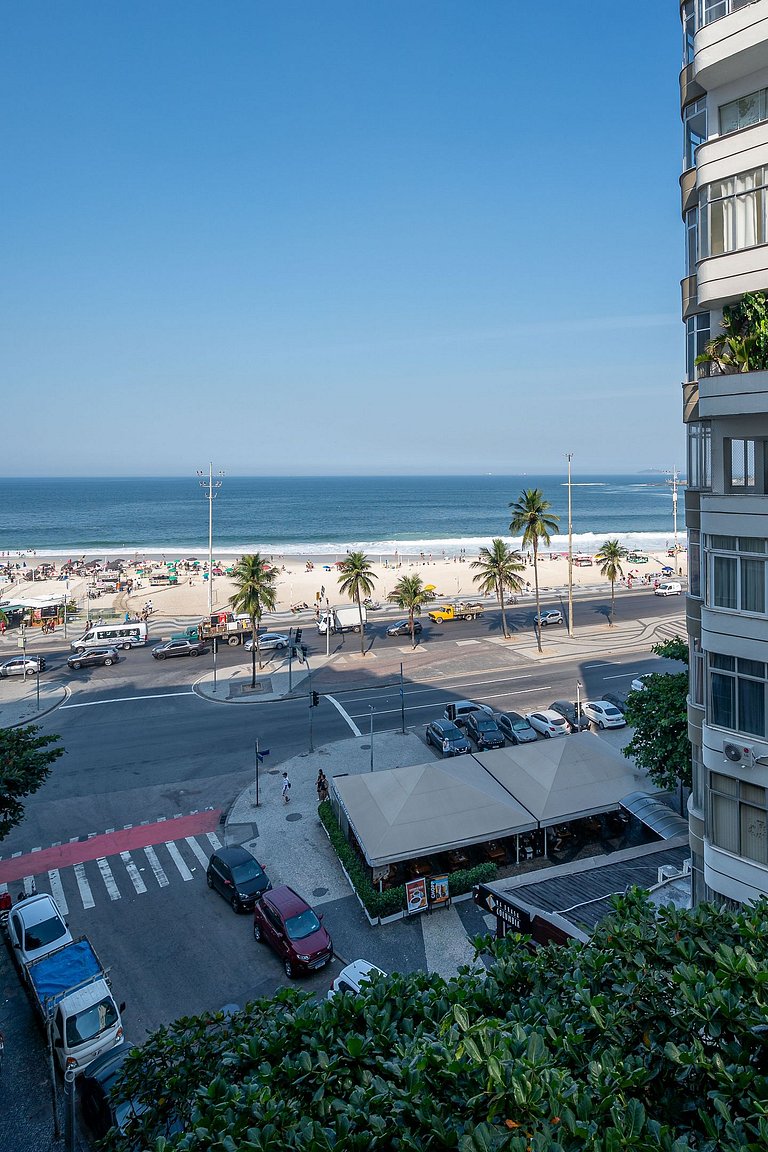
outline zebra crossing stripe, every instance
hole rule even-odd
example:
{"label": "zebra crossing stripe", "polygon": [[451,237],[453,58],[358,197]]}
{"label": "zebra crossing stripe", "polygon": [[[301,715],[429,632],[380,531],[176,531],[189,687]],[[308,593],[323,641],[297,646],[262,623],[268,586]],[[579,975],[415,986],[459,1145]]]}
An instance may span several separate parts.
{"label": "zebra crossing stripe", "polygon": [[167,841],[165,845],[181,876],[184,881],[192,880],[193,876],[175,844],[171,841]]}
{"label": "zebra crossing stripe", "polygon": [[169,885],[168,879],[153,848],[149,846],[143,849],[154,875],[160,887],[164,887]]}
{"label": "zebra crossing stripe", "polygon": [[94,908],[95,904],[90,886],[86,877],[84,865],[81,863],[74,865],[74,871],[84,909]]}
{"label": "zebra crossing stripe", "polygon": [[215,833],[209,831],[206,835],[214,850],[218,850],[221,846],[221,843]]}
{"label": "zebra crossing stripe", "polygon": [[106,858],[98,858],[96,862],[111,900],[115,901],[120,899],[121,895],[113,874]]}
{"label": "zebra crossing stripe", "polygon": [[185,838],[186,842],[202,866],[207,869],[208,863],[208,858],[200,846],[195,838],[190,836]]}
{"label": "zebra crossing stripe", "polygon": [[141,894],[146,893],[147,889],[137,867],[133,861],[128,851],[124,851],[120,853],[120,857],[137,894]]}
{"label": "zebra crossing stripe", "polygon": [[23,877],[24,896],[28,897],[35,894],[36,888],[33,875]]}
{"label": "zebra crossing stripe", "polygon": [[48,879],[52,895],[59,909],[63,916],[67,915],[69,911],[58,869],[53,869],[48,872]]}

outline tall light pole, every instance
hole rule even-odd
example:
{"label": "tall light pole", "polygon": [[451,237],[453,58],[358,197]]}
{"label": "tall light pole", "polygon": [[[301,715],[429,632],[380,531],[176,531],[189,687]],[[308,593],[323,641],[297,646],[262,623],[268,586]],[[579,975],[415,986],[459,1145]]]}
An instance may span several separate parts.
{"label": "tall light pole", "polygon": [[571,469],[572,453],[567,453],[568,475],[568,631],[569,637],[573,637],[573,559],[572,536],[572,496]]}
{"label": "tall light pole", "polygon": [[[206,480],[204,472],[198,470],[197,474],[199,479],[200,487],[205,491],[209,506],[208,575],[208,614],[212,616],[213,602],[213,556],[212,547],[213,525],[213,502],[223,482],[220,478],[214,481],[212,463],[210,463],[208,476]],[[217,476],[221,477],[225,474],[220,471]]]}
{"label": "tall light pole", "polygon": [[678,477],[677,468],[673,468],[672,473],[673,520],[675,570],[677,573],[678,567],[678,541],[677,518],[678,491],[677,493]]}

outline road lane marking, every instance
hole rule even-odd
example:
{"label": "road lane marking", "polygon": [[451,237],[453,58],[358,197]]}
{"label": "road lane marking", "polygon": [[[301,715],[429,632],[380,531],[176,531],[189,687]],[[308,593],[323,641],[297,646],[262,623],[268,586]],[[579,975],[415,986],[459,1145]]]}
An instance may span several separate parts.
{"label": "road lane marking", "polygon": [[147,889],[136,865],[133,861],[128,851],[122,851],[119,855],[137,894],[141,894],[146,893]]}
{"label": "road lane marking", "polygon": [[357,726],[352,718],[335,697],[328,694],[325,698],[335,707],[341,716],[349,726],[352,731],[354,736],[358,737],[362,736],[362,732]]}
{"label": "road lane marking", "polygon": [[160,887],[164,887],[169,885],[169,881],[153,848],[148,846],[143,849],[154,875]]}
{"label": "road lane marking", "polygon": [[198,843],[195,838],[190,836],[185,838],[186,842],[202,866],[207,869],[209,860]]}
{"label": "road lane marking", "polygon": [[23,881],[24,887],[24,895],[27,897],[34,895],[36,891],[33,876],[25,876]]}
{"label": "road lane marking", "polygon": [[74,865],[74,871],[84,909],[94,908],[95,904],[90,886],[86,877],[84,865],[80,863]]}
{"label": "road lane marking", "polygon": [[121,899],[121,895],[113,874],[106,858],[98,858],[96,862],[105,885],[108,894],[111,900],[114,901]]}
{"label": "road lane marking", "polygon": [[206,833],[207,838],[211,844],[214,851],[218,850],[221,846],[221,843],[215,833],[211,832]]}
{"label": "road lane marking", "polygon": [[193,875],[176,846],[172,841],[166,841],[165,845],[181,876],[184,881],[188,881],[193,879]]}
{"label": "road lane marking", "polygon": [[69,910],[61,881],[59,869],[53,869],[48,872],[48,877],[51,893],[62,915],[66,916]]}
{"label": "road lane marking", "polygon": [[158,694],[147,694],[138,696],[121,698],[114,698],[61,705],[59,710],[67,709],[80,708],[110,704],[177,697],[184,696],[196,696],[197,694],[192,690],[176,692]]}
{"label": "road lane marking", "polygon": [[625,679],[629,678],[634,679],[636,675],[632,672],[627,672],[621,675],[605,676],[601,679],[606,680]]}
{"label": "road lane marking", "polygon": [[[494,699],[504,697],[519,695],[528,695],[537,692],[553,691],[552,686],[543,686],[539,688],[498,694],[491,696],[484,696],[484,699]],[[401,714],[401,707],[393,709],[375,709],[374,715],[377,717],[392,714]],[[411,706],[411,711],[419,711],[431,706],[426,704],[419,706]],[[359,718],[366,718],[361,713]],[[357,735],[363,735],[358,730]]]}

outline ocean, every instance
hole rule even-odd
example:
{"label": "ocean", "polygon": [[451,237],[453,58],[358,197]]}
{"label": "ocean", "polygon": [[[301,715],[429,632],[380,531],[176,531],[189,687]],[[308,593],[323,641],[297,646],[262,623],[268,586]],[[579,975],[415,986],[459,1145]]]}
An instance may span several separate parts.
{"label": "ocean", "polygon": [[[563,476],[491,475],[462,477],[321,477],[267,478],[224,477],[213,504],[214,554],[233,555],[259,550],[270,555],[337,555],[358,548],[376,556],[427,554],[453,556],[463,550],[472,555],[495,536],[509,537],[510,505],[527,488],[540,488],[560,519],[559,532],[552,536],[551,551],[567,551],[568,537],[567,477]],[[0,553],[35,552],[45,555],[207,554],[209,499],[195,477],[166,478],[3,479],[3,509],[0,518]],[[572,477],[573,552],[595,552],[606,538],[617,538],[630,549],[660,550],[673,540],[673,493],[668,477],[646,474]],[[683,539],[683,499],[678,491],[678,534]]]}

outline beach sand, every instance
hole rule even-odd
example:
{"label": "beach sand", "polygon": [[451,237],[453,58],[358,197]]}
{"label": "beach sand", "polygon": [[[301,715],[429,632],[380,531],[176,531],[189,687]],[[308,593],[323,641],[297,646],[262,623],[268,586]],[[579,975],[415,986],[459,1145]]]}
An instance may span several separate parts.
{"label": "beach sand", "polygon": [[[135,567],[131,563],[123,574],[136,582],[131,593],[105,593],[87,603],[87,589],[90,579],[78,576],[66,582],[56,579],[31,581],[19,570],[15,583],[0,583],[0,601],[12,601],[17,598],[40,598],[67,593],[84,612],[88,607],[92,617],[109,610],[139,615],[148,599],[152,601],[155,616],[200,618],[208,613],[209,583],[198,573],[179,573],[179,584],[170,586],[150,587],[148,579],[136,576]],[[436,600],[478,598],[471,561],[476,557],[431,559],[418,556],[398,556],[396,564],[394,557],[371,558],[371,565],[376,577],[373,598],[384,603],[401,576],[418,573],[426,586],[434,585]],[[332,606],[350,602],[340,593],[334,557],[298,557],[273,557],[277,571],[277,612],[287,612],[296,604]],[[547,552],[539,556],[539,584],[542,597],[568,590],[568,557]],[[658,577],[663,566],[674,563],[664,553],[650,554],[648,564],[622,564],[625,575],[633,574],[632,587],[648,587],[642,577]],[[582,567],[573,564],[573,588],[611,587],[600,574],[598,566]],[[235,586],[226,576],[213,578],[213,610],[226,610]],[[533,596],[534,573],[531,563],[521,575],[523,582],[530,582],[529,595]],[[687,574],[687,554],[678,554],[676,567],[683,579]],[[40,555],[27,557],[27,565],[61,561]],[[215,562],[227,567],[234,558],[218,552]],[[153,570],[164,573],[167,569],[158,557],[152,561]]]}

